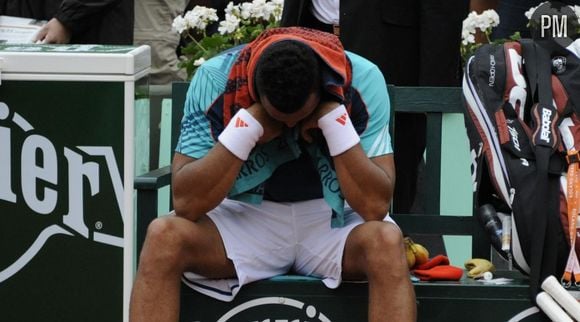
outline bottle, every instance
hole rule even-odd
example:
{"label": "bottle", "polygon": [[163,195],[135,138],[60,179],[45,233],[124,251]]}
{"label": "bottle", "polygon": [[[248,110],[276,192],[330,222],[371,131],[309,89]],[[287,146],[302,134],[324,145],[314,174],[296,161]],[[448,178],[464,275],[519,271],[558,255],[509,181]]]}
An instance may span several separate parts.
{"label": "bottle", "polygon": [[502,244],[501,248],[503,252],[509,253],[511,249],[511,216],[504,214],[499,213],[497,217],[501,217],[502,229],[502,237],[501,235]]}
{"label": "bottle", "polygon": [[502,228],[502,224],[494,208],[491,204],[484,204],[478,209],[476,214],[479,221],[484,227],[486,231],[490,237],[492,245],[496,250],[500,251],[502,248],[502,236],[503,232]]}

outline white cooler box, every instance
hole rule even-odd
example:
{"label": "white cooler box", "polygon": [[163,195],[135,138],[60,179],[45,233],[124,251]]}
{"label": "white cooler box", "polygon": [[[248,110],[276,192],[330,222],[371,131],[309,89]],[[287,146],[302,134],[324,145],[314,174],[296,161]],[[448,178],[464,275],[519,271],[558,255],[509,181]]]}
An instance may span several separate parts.
{"label": "white cooler box", "polygon": [[150,47],[86,45],[0,45],[0,309],[0,321],[93,321],[106,322],[127,320],[128,301],[134,273],[133,214],[134,141],[135,98],[139,95],[147,96],[150,61]]}

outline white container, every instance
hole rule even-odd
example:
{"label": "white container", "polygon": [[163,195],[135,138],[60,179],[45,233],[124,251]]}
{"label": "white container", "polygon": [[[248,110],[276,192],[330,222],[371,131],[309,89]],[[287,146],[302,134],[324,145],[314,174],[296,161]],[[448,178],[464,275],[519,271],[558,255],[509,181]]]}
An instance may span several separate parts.
{"label": "white container", "polygon": [[62,321],[126,321],[135,259],[133,240],[134,119],[136,94],[147,96],[150,55],[149,47],[86,45],[0,45],[0,221],[0,297],[3,303],[3,321],[41,321],[53,316]]}

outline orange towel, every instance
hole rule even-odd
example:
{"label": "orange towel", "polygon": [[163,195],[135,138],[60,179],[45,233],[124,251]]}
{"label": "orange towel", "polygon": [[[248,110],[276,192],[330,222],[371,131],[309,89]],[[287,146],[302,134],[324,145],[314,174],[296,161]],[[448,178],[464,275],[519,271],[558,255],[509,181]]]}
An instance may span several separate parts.
{"label": "orange towel", "polygon": [[344,88],[350,86],[352,75],[351,68],[341,43],[335,35],[311,29],[300,27],[289,27],[285,28],[273,28],[265,31],[253,41],[243,48],[230,72],[228,79],[228,87],[224,95],[223,116],[224,124],[228,124],[231,117],[240,108],[247,108],[256,101],[257,96],[254,87],[254,73],[257,61],[263,50],[276,41],[291,39],[303,42],[309,46],[319,55],[323,62],[337,74],[342,80],[342,84],[327,84],[326,89],[337,97],[344,98]]}
{"label": "orange towel", "polygon": [[415,270],[413,270],[413,274],[417,277],[422,281],[449,280],[459,280],[463,275],[463,269],[453,266],[449,265],[450,262],[447,256],[441,255],[437,255],[425,263],[421,265],[417,266]]}
{"label": "orange towel", "polygon": [[463,270],[461,268],[449,265],[444,265],[440,266],[436,266],[432,268],[424,270],[414,270],[414,275],[422,281],[450,280],[455,281],[460,280],[463,274]]}

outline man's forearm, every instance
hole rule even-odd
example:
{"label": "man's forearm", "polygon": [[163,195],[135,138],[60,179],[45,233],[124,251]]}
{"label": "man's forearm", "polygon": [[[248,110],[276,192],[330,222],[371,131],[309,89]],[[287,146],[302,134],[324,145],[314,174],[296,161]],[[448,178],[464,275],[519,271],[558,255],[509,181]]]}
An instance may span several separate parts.
{"label": "man's forearm", "polygon": [[334,157],[334,163],[342,193],[350,206],[366,220],[382,220],[389,210],[394,184],[394,171],[386,170],[393,166],[392,155],[378,157],[371,160],[366,156],[360,145],[357,145],[347,151]]}
{"label": "man's forearm", "polygon": [[182,216],[194,221],[215,207],[225,198],[232,187],[239,173],[244,160],[247,160],[254,147],[264,134],[264,129],[262,125],[251,113],[260,108],[255,104],[247,110],[241,108],[232,119],[236,121],[229,122],[225,128],[218,137],[218,141],[206,156],[198,160],[193,159],[177,153],[173,161],[173,176],[174,188],[173,192],[174,206],[177,215]]}
{"label": "man's forearm", "polygon": [[[389,210],[394,184],[394,163],[391,155],[378,157],[371,160],[367,157],[360,144],[360,138],[353,125],[345,106],[332,101],[322,103],[317,110],[322,116],[317,119],[317,124],[326,140],[329,152],[334,159],[334,163],[342,194],[352,208],[366,220],[382,220]],[[308,123],[303,132],[309,128]]]}
{"label": "man's forearm", "polygon": [[217,206],[227,195],[233,185],[243,163],[243,161],[235,156],[221,144],[217,143],[209,152],[205,157],[195,160],[179,154],[175,156],[173,164],[173,201],[176,214],[194,221],[204,214]]}

